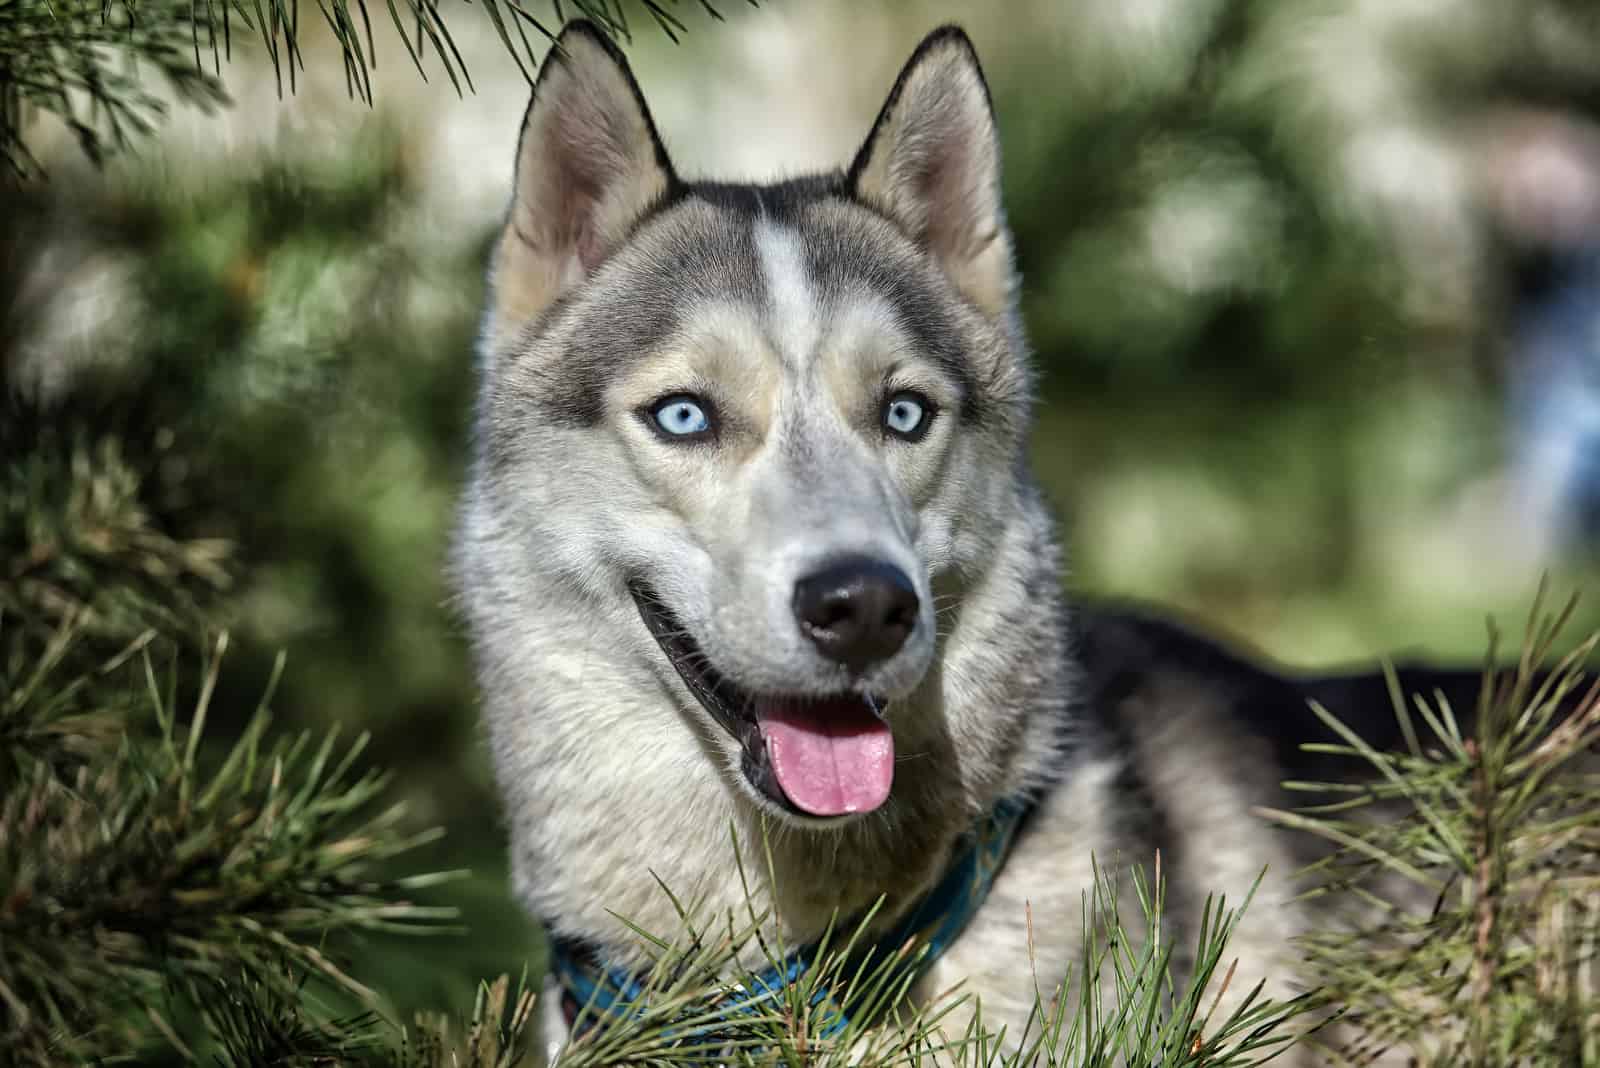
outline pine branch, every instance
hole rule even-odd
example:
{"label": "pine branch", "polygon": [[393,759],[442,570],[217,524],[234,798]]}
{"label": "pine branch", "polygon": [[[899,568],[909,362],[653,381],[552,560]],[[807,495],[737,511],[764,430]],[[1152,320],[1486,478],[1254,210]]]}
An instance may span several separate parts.
{"label": "pine branch", "polygon": [[188,724],[181,725],[175,710],[176,675],[160,680],[147,650],[126,667],[141,674],[148,694],[146,731],[135,721],[114,756],[80,766],[69,781],[40,761],[0,802],[0,1024],[0,1046],[18,1051],[23,1062],[42,1064],[125,1048],[157,1026],[156,994],[172,982],[233,973],[288,997],[283,962],[365,1000],[375,996],[320,946],[329,936],[354,930],[422,933],[439,930],[455,911],[411,904],[408,895],[449,876],[437,873],[396,880],[375,874],[376,866],[435,837],[404,832],[400,806],[379,809],[388,778],[353,770],[367,739],[339,751],[332,733],[315,745],[309,735],[267,742],[269,691],[241,736],[214,767],[199,755],[225,640],[206,669]]}
{"label": "pine branch", "polygon": [[164,112],[163,102],[140,81],[140,65],[164,79],[180,99],[208,108],[226,100],[219,79],[200,67],[198,52],[190,53],[190,43],[213,36],[216,26],[187,3],[137,4],[129,0],[0,0],[0,158],[19,177],[37,171],[38,165],[22,138],[22,127],[31,109],[56,114],[72,131],[84,153],[98,164],[110,149],[123,147],[132,137],[149,132]]}
{"label": "pine branch", "polygon": [[215,621],[218,598],[229,585],[230,544],[220,539],[175,537],[153,511],[163,496],[181,490],[153,472],[163,458],[159,444],[146,455],[133,455],[135,435],[91,432],[80,422],[58,419],[15,397],[0,398],[0,551],[0,615],[35,652],[64,624],[97,641],[96,649],[125,644],[151,628],[180,635]]}
{"label": "pine branch", "polygon": [[[492,983],[480,985],[472,1013],[463,1026],[453,1025],[448,1015],[436,1014],[419,1017],[416,1023],[416,1036],[404,1035],[398,1057],[389,1062],[399,1068],[508,1068],[527,1063],[534,1034],[532,1023],[536,997],[524,972],[513,990],[509,976],[501,976]],[[459,1026],[461,1038],[454,1037]]]}
{"label": "pine branch", "polygon": [[[51,113],[68,126],[85,155],[98,164],[111,152],[150,132],[165,114],[165,104],[142,79],[153,76],[163,82],[177,99],[210,110],[230,104],[221,70],[232,58],[235,34],[258,39],[272,64],[280,92],[294,92],[305,69],[300,0],[0,0],[0,162],[17,178],[41,174],[41,163],[29,150],[22,134],[32,112]],[[553,41],[568,16],[589,17],[623,40],[632,39],[631,5],[675,43],[688,26],[675,12],[680,0],[639,0],[627,6],[617,0],[553,0],[542,14],[518,0],[480,0],[479,8],[523,74],[531,81],[540,45]],[[418,75],[427,81],[429,64],[436,64],[457,93],[473,89],[470,74],[437,0],[385,0],[385,12]],[[369,104],[375,99],[371,76],[379,61],[368,0],[329,0],[316,6],[338,44],[349,94]],[[712,17],[722,17],[708,0],[697,5]]]}
{"label": "pine branch", "polygon": [[28,657],[31,642],[14,639],[4,618],[0,618],[0,695],[0,796],[4,796],[16,782],[26,779],[41,764],[58,779],[70,780],[77,769],[96,759],[112,757],[137,708],[137,696],[124,687],[100,685],[132,655],[144,649],[155,636],[147,631],[109,662],[74,676],[66,666],[78,636],[75,619],[63,624],[37,657]]}
{"label": "pine branch", "polygon": [[173,1051],[191,1063],[201,1061],[194,1047],[202,1040],[210,1047],[204,1062],[224,1068],[261,1068],[267,1066],[318,1068],[510,1068],[528,1063],[533,1035],[532,1025],[535,996],[524,975],[514,988],[508,975],[480,986],[471,1012],[463,1017],[441,1013],[418,1016],[411,1028],[399,1028],[372,1011],[325,1019],[310,1014],[301,988],[308,976],[286,960],[282,968],[285,981],[267,983],[247,973],[189,978],[171,989],[174,996],[194,1006],[200,1018],[199,1037],[191,1044],[164,1018],[160,1029]]}
{"label": "pine branch", "polygon": [[[1600,750],[1600,682],[1591,683],[1582,669],[1600,640],[1591,637],[1545,672],[1557,637],[1574,606],[1543,619],[1537,602],[1517,668],[1501,679],[1488,667],[1474,729],[1464,731],[1460,711],[1417,694],[1410,709],[1394,684],[1396,714],[1410,743],[1401,752],[1377,752],[1326,709],[1316,712],[1346,743],[1330,750],[1364,760],[1379,773],[1373,785],[1341,802],[1274,817],[1321,836],[1338,847],[1315,870],[1320,894],[1349,893],[1364,906],[1343,925],[1331,922],[1305,943],[1328,1000],[1342,1006],[1357,1036],[1339,1052],[1350,1063],[1367,1064],[1392,1046],[1410,1050],[1420,1065],[1576,1064],[1600,1057],[1600,1021],[1593,982],[1600,939],[1600,779],[1582,763]],[[1432,735],[1422,740],[1412,722],[1413,709]],[[1327,792],[1337,788],[1315,783],[1303,788]]]}
{"label": "pine branch", "polygon": [[[213,1049],[207,1060],[220,1068],[260,1068],[264,1066],[319,1065],[323,1066],[377,1063],[388,1046],[381,1019],[373,1010],[327,1020],[314,1019],[307,1011],[304,987],[309,976],[285,959],[281,966],[283,981],[267,981],[247,970],[226,976],[194,975],[173,984],[170,992],[194,1007]],[[181,1056],[192,1063],[199,1058],[170,1022],[162,1018],[159,1029]]]}

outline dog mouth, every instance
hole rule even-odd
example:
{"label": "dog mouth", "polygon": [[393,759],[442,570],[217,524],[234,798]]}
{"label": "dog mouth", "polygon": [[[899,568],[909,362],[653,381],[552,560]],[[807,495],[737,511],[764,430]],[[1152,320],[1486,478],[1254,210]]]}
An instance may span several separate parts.
{"label": "dog mouth", "polygon": [[756,792],[791,814],[825,818],[872,812],[888,800],[894,773],[894,740],[883,714],[885,702],[863,694],[848,692],[822,696],[750,693],[719,672],[653,589],[635,580],[628,585],[643,622],[695,698],[741,748],[741,771]]}

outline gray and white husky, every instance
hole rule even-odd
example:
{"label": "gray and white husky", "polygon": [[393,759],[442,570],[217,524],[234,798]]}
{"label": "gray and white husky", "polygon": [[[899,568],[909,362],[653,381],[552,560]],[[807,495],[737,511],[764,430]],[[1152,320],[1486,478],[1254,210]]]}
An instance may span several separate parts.
{"label": "gray and white husky", "polygon": [[[730,842],[769,839],[774,863],[745,866],[789,946],[804,945],[883,895],[888,926],[937,885],[974,827],[1008,802],[1027,808],[983,903],[912,989],[920,999],[965,983],[990,1027],[1020,1034],[1036,999],[1075,965],[1092,862],[1149,861],[1161,850],[1170,923],[1184,945],[1208,891],[1240,900],[1264,867],[1269,875],[1233,948],[1244,960],[1234,990],[1264,977],[1275,994],[1294,989],[1281,955],[1302,922],[1290,900],[1297,848],[1252,812],[1276,794],[1314,729],[1307,694],[1347,709],[1384,700],[1376,678],[1295,679],[1269,673],[1175,626],[1121,612],[1064,606],[1055,525],[1025,461],[1033,381],[1021,323],[991,101],[971,41],[955,27],[933,32],[912,54],[855,158],[842,171],[757,186],[686,180],[676,173],[623,57],[598,29],[574,22],[542,66],[522,128],[511,208],[493,256],[481,349],[476,452],[453,565],[475,648],[520,898],[561,944],[577,944],[613,972],[642,968],[647,953],[617,917],[668,935],[681,921],[655,880],[716,910],[745,908],[746,893]],[[564,1038],[560,988],[550,986],[545,1021],[553,1047]]]}

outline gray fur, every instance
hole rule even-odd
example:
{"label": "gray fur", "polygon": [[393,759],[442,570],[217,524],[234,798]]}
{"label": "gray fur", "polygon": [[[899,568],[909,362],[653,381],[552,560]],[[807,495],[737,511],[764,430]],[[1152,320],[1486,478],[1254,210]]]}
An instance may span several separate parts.
{"label": "gray fur", "polygon": [[[1025,918],[1030,908],[1039,984],[1049,990],[1074,962],[1090,863],[1148,862],[1164,848],[1177,932],[1192,931],[1204,892],[1225,889],[1235,901],[1264,865],[1275,874],[1238,949],[1249,959],[1235,989],[1259,975],[1284,976],[1278,957],[1298,922],[1286,901],[1293,857],[1248,814],[1276,790],[1273,753],[1247,763],[1247,734],[1231,719],[1235,693],[1204,672],[1155,666],[1129,681],[1084,688],[1062,595],[1055,525],[1025,463],[1031,384],[999,194],[999,155],[986,87],[966,36],[948,29],[932,35],[907,66],[856,162],[841,173],[759,187],[684,182],[674,174],[620,56],[592,28],[568,29],[557,75],[541,72],[519,154],[519,183],[497,257],[483,336],[476,458],[463,506],[454,566],[473,640],[499,784],[506,800],[516,892],[551,931],[588,940],[625,968],[644,959],[615,913],[657,933],[678,930],[675,909],[650,876],[715,911],[744,906],[727,829],[749,844],[770,830],[777,880],[747,865],[792,946],[887,894],[886,924],[935,881],[960,834],[1003,797],[1031,792],[1041,802],[979,917],[918,988],[925,997],[964,981],[991,1024],[1018,1034],[1033,1000]],[[719,671],[749,691],[821,694],[851,689],[888,696],[898,759],[890,801],[867,816],[821,822],[777,809],[745,781],[738,744],[698,704],[641,621],[627,583],[645,577]],[[921,615],[905,647],[860,679],[818,656],[798,634],[788,606],[797,577],[843,553],[866,553],[899,565],[916,583]],[[717,440],[690,446],[662,444],[645,424],[648,401],[678,389],[707,395],[722,416]],[[906,382],[927,393],[942,409],[922,442],[888,441],[874,422],[883,389]],[[572,110],[607,133],[598,145],[576,135]],[[601,87],[579,100],[570,86]]]}

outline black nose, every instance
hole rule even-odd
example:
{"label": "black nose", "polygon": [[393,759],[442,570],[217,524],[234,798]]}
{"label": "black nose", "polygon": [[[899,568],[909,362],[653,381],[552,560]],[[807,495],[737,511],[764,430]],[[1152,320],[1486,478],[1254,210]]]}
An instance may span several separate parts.
{"label": "black nose", "polygon": [[796,582],[794,611],[801,628],[824,655],[858,672],[893,655],[905,642],[917,620],[919,601],[910,577],[889,563],[864,557],[848,557]]}

